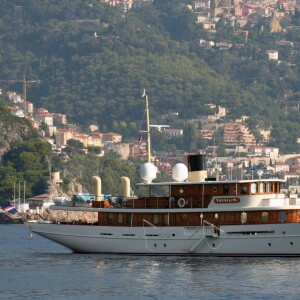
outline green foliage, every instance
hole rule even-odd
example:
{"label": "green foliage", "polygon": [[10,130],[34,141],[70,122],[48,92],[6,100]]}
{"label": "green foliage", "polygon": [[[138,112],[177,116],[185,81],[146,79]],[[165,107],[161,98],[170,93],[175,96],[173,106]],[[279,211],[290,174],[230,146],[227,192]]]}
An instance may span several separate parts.
{"label": "green foliage", "polygon": [[92,176],[100,176],[102,183],[102,193],[106,194],[110,193],[114,195],[122,195],[121,177],[124,176],[130,177],[131,185],[134,189],[134,184],[139,181],[137,169],[132,163],[122,160],[117,157],[113,156],[97,157],[93,155],[85,155],[75,154],[74,159],[67,161],[63,166],[61,163],[60,168],[65,167],[66,168],[64,172],[68,178],[74,179],[80,182],[86,189],[88,191],[92,193],[94,192],[94,188],[92,180]]}
{"label": "green foliage", "polygon": [[74,139],[69,139],[67,142],[67,146],[79,149],[83,149],[84,148],[84,144],[78,140]]}
{"label": "green foliage", "polygon": [[26,189],[26,197],[39,194],[45,193],[48,185],[47,181],[49,180],[49,167],[47,158],[51,156],[51,151],[49,145],[40,139],[30,139],[29,141],[25,141],[21,143],[16,147],[12,149],[5,154],[1,163],[0,164],[0,202],[13,198],[14,185],[21,181],[22,187],[25,181]]}

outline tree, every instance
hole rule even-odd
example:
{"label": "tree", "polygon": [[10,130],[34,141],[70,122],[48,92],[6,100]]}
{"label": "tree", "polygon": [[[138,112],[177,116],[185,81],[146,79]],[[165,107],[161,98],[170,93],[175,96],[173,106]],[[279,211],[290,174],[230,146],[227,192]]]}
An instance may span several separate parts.
{"label": "tree", "polygon": [[80,141],[75,139],[69,139],[67,142],[67,146],[78,149],[82,149],[84,148],[84,144]]}

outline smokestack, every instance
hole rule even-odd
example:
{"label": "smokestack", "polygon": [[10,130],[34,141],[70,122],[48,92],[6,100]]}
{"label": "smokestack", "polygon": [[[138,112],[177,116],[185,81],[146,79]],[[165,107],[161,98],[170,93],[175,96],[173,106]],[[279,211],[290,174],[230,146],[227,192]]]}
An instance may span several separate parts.
{"label": "smokestack", "polygon": [[121,180],[123,188],[123,200],[127,200],[130,195],[130,181],[128,177],[123,176],[122,178],[121,176]]}
{"label": "smokestack", "polygon": [[94,187],[95,193],[95,199],[96,201],[100,201],[102,196],[101,185],[101,179],[97,176],[93,176],[92,179],[95,185]]}
{"label": "smokestack", "polygon": [[205,181],[206,177],[207,179],[206,163],[205,159],[205,155],[199,154],[195,154],[197,155],[189,155],[188,158],[188,181],[192,182],[201,181]]}

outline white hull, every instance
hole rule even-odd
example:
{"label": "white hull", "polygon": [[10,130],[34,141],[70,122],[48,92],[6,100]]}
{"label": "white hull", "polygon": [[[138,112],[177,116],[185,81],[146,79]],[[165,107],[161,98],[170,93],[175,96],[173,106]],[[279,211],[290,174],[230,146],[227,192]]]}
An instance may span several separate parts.
{"label": "white hull", "polygon": [[198,255],[221,256],[300,256],[300,223],[280,224],[221,226],[220,234],[217,234],[211,226],[187,227],[114,227],[80,225],[71,225],[39,223],[28,224],[31,231],[68,248],[75,252],[88,253],[108,253],[150,255]]}

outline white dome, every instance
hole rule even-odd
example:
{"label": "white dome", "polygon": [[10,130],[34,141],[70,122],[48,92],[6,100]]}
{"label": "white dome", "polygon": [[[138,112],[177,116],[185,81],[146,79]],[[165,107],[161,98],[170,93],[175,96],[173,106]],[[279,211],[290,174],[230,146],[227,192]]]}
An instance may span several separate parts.
{"label": "white dome", "polygon": [[141,168],[141,178],[148,183],[151,183],[154,178],[155,180],[156,176],[156,168],[153,164],[148,162],[149,163],[144,163]]}
{"label": "white dome", "polygon": [[179,163],[175,165],[174,166],[172,169],[172,179],[176,181],[181,182],[187,179],[188,177],[188,169],[185,164],[181,163]]}

